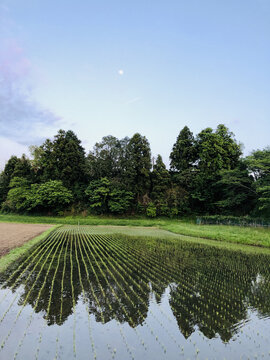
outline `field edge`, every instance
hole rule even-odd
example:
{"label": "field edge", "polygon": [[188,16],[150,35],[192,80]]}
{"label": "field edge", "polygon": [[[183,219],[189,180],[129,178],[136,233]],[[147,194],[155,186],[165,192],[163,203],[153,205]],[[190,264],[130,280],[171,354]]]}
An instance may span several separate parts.
{"label": "field edge", "polygon": [[38,235],[26,242],[22,245],[15,248],[11,249],[9,253],[5,255],[0,258],[0,273],[4,272],[10,264],[17,260],[28,250],[39,242],[43,240],[53,231],[58,228],[62,226],[63,225],[55,225]]}

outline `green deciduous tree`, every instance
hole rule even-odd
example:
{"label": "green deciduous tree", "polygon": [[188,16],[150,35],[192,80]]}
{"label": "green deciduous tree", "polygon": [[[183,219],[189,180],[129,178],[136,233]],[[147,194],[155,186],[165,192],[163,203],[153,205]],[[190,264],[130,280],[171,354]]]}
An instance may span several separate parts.
{"label": "green deciduous tree", "polygon": [[98,180],[95,180],[91,181],[85,192],[88,198],[88,202],[90,203],[90,207],[94,212],[99,213],[107,213],[108,211],[108,199],[110,192],[110,182],[108,178],[105,177]]}
{"label": "green deciduous tree", "polygon": [[27,179],[20,177],[15,177],[11,179],[9,186],[10,189],[7,195],[7,200],[3,203],[2,208],[3,210],[7,210],[17,212],[21,212],[26,211],[29,207],[30,183]]}
{"label": "green deciduous tree", "polygon": [[197,135],[196,142],[198,161],[197,159],[196,174],[192,183],[191,196],[193,200],[193,205],[196,209],[198,211],[211,213],[216,211],[216,204],[218,197],[215,184],[220,180],[220,172],[223,170],[232,170],[236,168],[239,163],[239,160],[242,153],[241,150],[241,145],[237,143],[232,132],[224,125],[220,124],[214,132],[210,127],[203,130]]}
{"label": "green deciduous tree", "polygon": [[58,180],[48,180],[50,181],[40,184],[33,184],[32,183],[28,198],[29,204],[28,210],[40,210],[42,211],[47,210],[51,210],[58,211],[62,209],[71,202],[73,197],[71,191],[64,187],[62,181]]}
{"label": "green deciduous tree", "polygon": [[119,189],[115,188],[110,191],[108,203],[109,211],[115,214],[122,214],[127,213],[131,206],[134,195],[132,192],[123,189]]}
{"label": "green deciduous tree", "polygon": [[113,136],[109,135],[102,138],[101,142],[95,144],[93,151],[89,152],[87,159],[87,170],[88,174],[91,179],[96,180],[103,177],[114,178],[121,178],[124,170],[124,165],[126,153],[126,148],[130,138],[125,138],[120,140]]}
{"label": "green deciduous tree", "polygon": [[266,216],[270,216],[270,149],[268,146],[266,149],[253,151],[250,156],[246,157],[246,161],[250,174],[254,177],[255,183],[255,188],[258,196],[257,211],[262,215]]}
{"label": "green deciduous tree", "polygon": [[220,180],[215,184],[219,200],[217,201],[217,205],[221,212],[225,214],[246,215],[252,211],[255,205],[257,195],[256,195],[254,179],[249,173],[245,162],[242,159],[237,167],[231,170],[222,170],[220,173]]}

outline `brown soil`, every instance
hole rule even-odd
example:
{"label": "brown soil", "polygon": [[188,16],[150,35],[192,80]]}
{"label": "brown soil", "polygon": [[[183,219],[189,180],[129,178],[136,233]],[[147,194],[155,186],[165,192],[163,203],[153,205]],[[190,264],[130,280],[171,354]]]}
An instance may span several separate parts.
{"label": "brown soil", "polygon": [[0,257],[8,253],[12,249],[21,245],[42,233],[46,230],[52,227],[54,225],[34,224],[26,224],[4,223],[0,223]]}

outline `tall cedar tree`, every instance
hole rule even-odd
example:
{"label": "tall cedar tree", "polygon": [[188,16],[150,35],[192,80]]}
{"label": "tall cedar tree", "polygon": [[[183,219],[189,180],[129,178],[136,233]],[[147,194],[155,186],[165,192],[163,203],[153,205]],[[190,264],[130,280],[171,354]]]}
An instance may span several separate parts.
{"label": "tall cedar tree", "polygon": [[9,186],[11,180],[15,169],[16,164],[20,161],[18,157],[14,156],[11,156],[11,157],[6,164],[4,169],[0,175],[0,204],[4,202],[6,200],[9,189],[10,189]]}
{"label": "tall cedar tree", "polygon": [[193,134],[186,125],[180,132],[174,145],[172,151],[170,155],[170,167],[172,171],[177,171],[181,172],[192,168],[197,157],[194,137]]}
{"label": "tall cedar tree", "polygon": [[151,155],[150,146],[148,141],[145,136],[143,136],[138,133],[135,133],[128,143],[127,148],[127,152],[124,166],[125,168],[124,175],[123,179],[124,179],[127,190],[132,191],[135,195],[137,199],[141,198],[144,195],[149,193],[150,187],[150,170],[152,166],[151,163]]}
{"label": "tall cedar tree", "polygon": [[162,159],[161,155],[158,155],[151,174],[152,185],[151,198],[155,203],[157,205],[163,203],[165,199],[166,193],[170,186],[170,175]]}
{"label": "tall cedar tree", "polygon": [[52,142],[48,138],[42,146],[41,145],[42,152],[39,156],[40,166],[42,169],[42,173],[41,177],[42,181],[56,180],[60,180],[63,182],[64,186],[76,192],[76,189],[80,187],[85,183],[86,177],[85,149],[81,146],[81,142],[77,137],[73,131],[69,130],[69,131],[60,130]]}

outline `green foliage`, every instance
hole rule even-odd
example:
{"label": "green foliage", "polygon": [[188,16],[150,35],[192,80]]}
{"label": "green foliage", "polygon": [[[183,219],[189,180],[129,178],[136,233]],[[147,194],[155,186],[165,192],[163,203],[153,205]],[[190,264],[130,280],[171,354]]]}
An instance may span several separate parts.
{"label": "green foliage", "polygon": [[257,196],[254,185],[254,181],[253,177],[249,174],[245,164],[242,160],[235,169],[229,170],[224,170],[220,172],[220,180],[216,183],[217,190],[219,194],[219,200],[217,201],[217,205],[221,210],[230,214],[247,214],[253,209],[255,201]]}
{"label": "green foliage", "polygon": [[61,181],[57,180],[51,180],[45,183],[39,184],[31,184],[24,178],[15,177],[11,180],[10,185],[11,189],[9,190],[6,202],[4,203],[2,207],[4,210],[8,210],[20,212],[27,211],[35,210],[39,211],[50,210],[58,210],[62,208],[66,205],[70,203],[72,199],[72,194],[70,190],[66,189],[63,185]]}
{"label": "green foliage", "polygon": [[81,141],[76,136],[73,131],[69,130],[70,131],[59,130],[58,134],[55,136],[53,141],[47,139],[39,149],[35,149],[33,153],[35,157],[33,161],[40,174],[40,178],[42,181],[55,180],[61,180],[66,188],[73,189],[76,184],[81,184],[85,182],[86,171],[85,152],[81,145]]}
{"label": "green foliage", "polygon": [[32,180],[33,176],[33,171],[31,170],[31,166],[29,160],[27,160],[24,154],[21,159],[15,156],[11,156],[11,157],[6,164],[4,169],[2,173],[0,175],[0,204],[4,202],[6,200],[8,192],[10,188],[9,186],[10,182],[13,177],[23,177],[29,180],[29,181]]}
{"label": "green foliage", "polygon": [[219,124],[215,132],[210,128],[207,128],[201,131],[198,135],[196,139],[196,143],[198,154],[198,167],[203,173],[207,175],[212,174],[217,174],[219,170],[228,169],[234,169],[238,164],[239,159],[242,153],[240,144],[237,143],[232,132],[231,133],[225,125]]}
{"label": "green foliage", "polygon": [[164,163],[163,163],[161,155],[158,155],[155,163],[153,167],[153,170],[151,176],[152,184],[151,199],[157,204],[164,202],[165,194],[169,187],[170,187],[171,181],[170,175]]}
{"label": "green foliage", "polygon": [[[270,149],[257,150],[245,159],[241,159],[241,146],[235,139],[234,135],[225,125],[219,124],[216,130],[209,128],[203,129],[195,138],[187,125],[181,130],[170,154],[170,172],[167,169],[159,154],[152,168],[150,145],[146,137],[138,133],[129,138],[118,139],[111,135],[103,137],[86,157],[81,142],[72,131],[60,130],[52,140],[48,139],[40,146],[31,146],[30,151],[33,159],[29,161],[24,154],[20,159],[14,156],[10,158],[0,176],[0,205],[4,211],[66,211],[68,206],[70,213],[86,212],[88,207],[97,214],[122,214],[129,213],[146,214],[148,208],[153,203],[156,209],[156,214],[170,217],[193,213],[200,214],[229,214],[240,215],[251,214],[255,216],[270,216]],[[58,182],[62,182],[63,189]]]}
{"label": "green foliage", "polygon": [[193,167],[194,163],[197,158],[197,152],[195,144],[195,140],[193,134],[186,125],[180,132],[174,145],[172,151],[170,155],[170,164],[171,170],[176,171],[184,171]]}
{"label": "green foliage", "polygon": [[47,182],[40,184],[32,184],[28,199],[30,203],[29,210],[58,210],[69,204],[72,200],[72,192],[65,187],[63,185],[62,181],[58,180],[51,180]]}
{"label": "green foliage", "polygon": [[89,152],[86,160],[87,162],[87,172],[89,177],[96,180],[103,177],[114,178],[119,178],[122,176],[124,168],[124,164],[126,153],[126,148],[130,138],[125,138],[120,140],[115,137],[111,136],[104,136],[101,142],[95,144],[93,151]]}
{"label": "green foliage", "polygon": [[131,206],[134,195],[132,192],[124,190],[118,189],[114,189],[110,192],[109,197],[108,206],[110,211],[114,214],[122,214],[127,213]]}
{"label": "green foliage", "polygon": [[133,191],[138,199],[142,196],[148,193],[150,189],[150,179],[151,159],[151,155],[150,146],[148,141],[145,136],[143,136],[136,132],[130,140],[127,145],[127,152],[125,162],[125,169],[123,177],[124,182],[126,186],[129,191]]}
{"label": "green foliage", "polygon": [[147,216],[152,218],[156,217],[157,214],[156,207],[153,202],[150,202],[146,210],[146,214]]}
{"label": "green foliage", "polygon": [[263,150],[259,150],[253,151],[251,155],[246,158],[246,163],[251,175],[254,177],[255,183],[255,187],[258,197],[257,212],[262,215],[264,214],[270,217],[270,156],[270,148],[268,147]]}
{"label": "green foliage", "polygon": [[27,179],[19,177],[14,177],[10,182],[10,186],[9,184],[10,189],[8,193],[6,201],[2,204],[2,209],[8,211],[22,212],[28,209],[29,205],[30,185],[29,181]]}
{"label": "green foliage", "polygon": [[90,204],[90,207],[94,212],[99,213],[106,213],[108,210],[108,198],[110,191],[110,182],[106,177],[99,180],[95,180],[91,181],[85,192],[88,197],[88,200]]}

